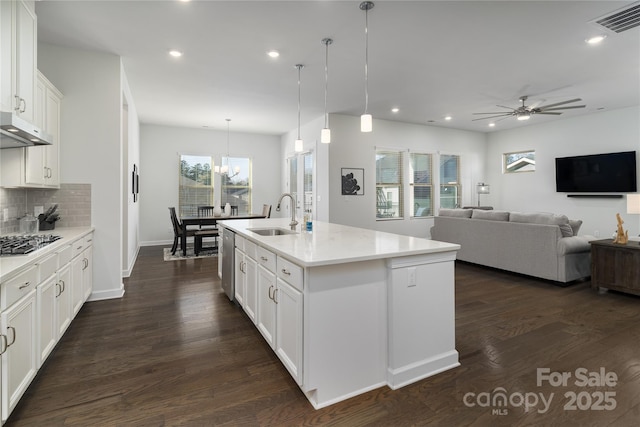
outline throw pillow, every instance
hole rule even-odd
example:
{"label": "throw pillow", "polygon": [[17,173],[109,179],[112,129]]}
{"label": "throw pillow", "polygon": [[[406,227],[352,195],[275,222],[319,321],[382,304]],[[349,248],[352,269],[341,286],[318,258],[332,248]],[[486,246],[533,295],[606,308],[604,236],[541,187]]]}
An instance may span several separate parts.
{"label": "throw pillow", "polygon": [[509,212],[505,211],[482,210],[478,209],[474,209],[471,218],[476,219],[480,219],[498,221],[509,221]]}
{"label": "throw pillow", "polygon": [[574,237],[575,236],[577,236],[583,222],[582,220],[569,220],[569,224],[572,229]]}
{"label": "throw pillow", "polygon": [[454,217],[465,218],[471,218],[472,213],[472,209],[444,209],[444,208],[439,210],[439,215],[442,216]]}

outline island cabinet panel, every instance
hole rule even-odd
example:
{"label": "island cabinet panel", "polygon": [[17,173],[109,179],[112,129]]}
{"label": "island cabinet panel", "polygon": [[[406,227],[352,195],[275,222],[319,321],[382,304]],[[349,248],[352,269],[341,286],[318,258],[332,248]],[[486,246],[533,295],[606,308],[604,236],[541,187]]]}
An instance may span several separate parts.
{"label": "island cabinet panel", "polygon": [[375,260],[307,268],[305,277],[303,366],[304,370],[303,390],[314,407],[320,408],[385,385],[386,379],[387,326],[386,317],[386,289],[387,271],[384,260]]}
{"label": "island cabinet panel", "polygon": [[275,350],[276,316],[276,308],[272,298],[276,287],[276,276],[274,272],[268,270],[262,264],[258,268],[258,282],[257,296],[258,300],[257,311],[257,325],[258,329],[271,348]]}
{"label": "island cabinet panel", "polygon": [[276,353],[289,372],[299,385],[302,383],[302,355],[303,297],[301,292],[278,277],[275,299],[276,307]]}
{"label": "island cabinet panel", "polygon": [[442,371],[459,365],[457,352],[455,348],[455,333],[454,258],[450,255],[440,254],[436,255],[393,259],[388,262],[390,273],[390,281],[388,289],[388,317],[389,339],[388,382],[390,387],[395,389]]}

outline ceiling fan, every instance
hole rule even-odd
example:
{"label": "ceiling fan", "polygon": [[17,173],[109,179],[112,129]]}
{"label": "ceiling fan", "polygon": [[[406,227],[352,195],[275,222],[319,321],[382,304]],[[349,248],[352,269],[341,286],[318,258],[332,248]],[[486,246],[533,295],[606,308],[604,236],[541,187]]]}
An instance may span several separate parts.
{"label": "ceiling fan", "polygon": [[500,112],[472,113],[475,115],[492,115],[471,120],[474,121],[502,117],[502,120],[510,116],[514,116],[519,120],[527,120],[534,114],[559,115],[563,113],[559,110],[583,108],[587,105],[569,106],[560,107],[560,106],[571,103],[581,101],[581,99],[579,98],[569,100],[538,107],[534,106],[526,106],[525,103],[529,96],[522,96],[518,99],[522,102],[522,106],[515,108],[500,105],[496,105],[501,108],[505,108],[512,111]]}

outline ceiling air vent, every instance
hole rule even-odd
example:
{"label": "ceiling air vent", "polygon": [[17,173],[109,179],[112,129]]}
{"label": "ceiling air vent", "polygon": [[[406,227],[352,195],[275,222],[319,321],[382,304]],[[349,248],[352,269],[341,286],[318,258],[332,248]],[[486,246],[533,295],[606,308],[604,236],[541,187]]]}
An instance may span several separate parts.
{"label": "ceiling air vent", "polygon": [[631,5],[608,14],[602,17],[594,19],[592,22],[597,25],[601,26],[612,32],[619,33],[623,32],[636,27],[640,25],[640,2],[636,2]]}

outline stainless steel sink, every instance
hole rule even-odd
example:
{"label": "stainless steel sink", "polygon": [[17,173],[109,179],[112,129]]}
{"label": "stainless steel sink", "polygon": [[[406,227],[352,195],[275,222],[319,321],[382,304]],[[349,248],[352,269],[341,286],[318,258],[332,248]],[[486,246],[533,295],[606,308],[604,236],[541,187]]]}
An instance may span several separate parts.
{"label": "stainless steel sink", "polygon": [[247,230],[262,236],[276,236],[281,235],[298,234],[294,231],[281,228],[251,228]]}

